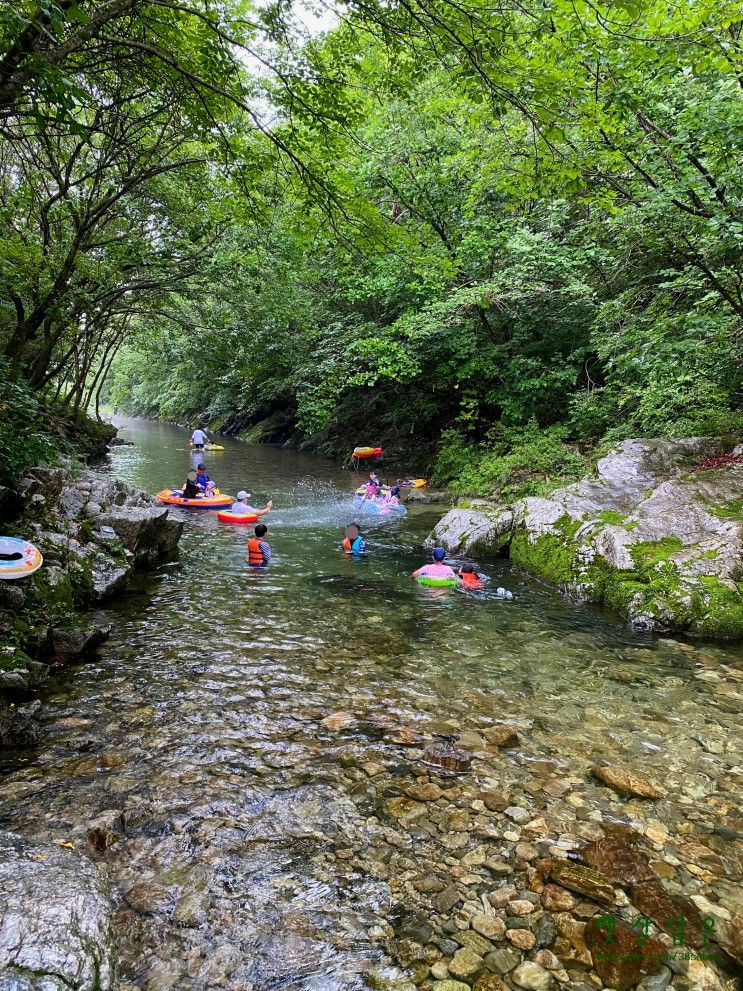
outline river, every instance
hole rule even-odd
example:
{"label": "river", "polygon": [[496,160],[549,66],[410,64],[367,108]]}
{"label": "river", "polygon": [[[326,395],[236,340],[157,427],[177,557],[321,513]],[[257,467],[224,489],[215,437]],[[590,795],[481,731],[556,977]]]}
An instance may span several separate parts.
{"label": "river", "polygon": [[[263,574],[246,570],[244,529],[219,523],[213,513],[187,513],[180,559],[143,578],[103,613],[114,632],[92,662],[65,671],[47,690],[44,746],[13,758],[0,781],[1,825],[27,836],[83,845],[90,824],[112,823],[123,834],[99,859],[117,899],[123,988],[349,991],[370,987],[409,987],[400,963],[409,963],[420,985],[444,973],[455,933],[468,929],[475,905],[496,887],[512,883],[538,911],[526,921],[535,930],[540,913],[536,859],[602,836],[612,824],[638,834],[670,888],[740,911],[740,852],[729,836],[740,775],[741,650],[638,636],[593,608],[575,606],[497,561],[482,565],[490,580],[483,595],[417,587],[408,575],[428,557],[421,544],[437,518],[432,507],[413,507],[402,519],[372,519],[365,531],[370,555],[358,562],[338,553],[357,477],[313,456],[225,439],[225,451],[204,454],[208,473],[230,494],[247,487],[255,506],[274,499],[268,521],[274,560]],[[190,462],[186,432],[167,424],[121,420],[121,435],[135,444],[114,450],[110,469],[124,480],[153,492],[182,481]],[[668,794],[657,802],[620,798],[588,773],[603,759],[630,767],[654,780]],[[423,762],[427,745],[457,741],[476,756],[468,772],[448,778]],[[486,732],[504,720],[518,729],[517,746],[489,746]],[[471,897],[446,909],[437,898],[453,881]],[[567,988],[580,983],[580,962],[560,977]],[[499,584],[514,591],[512,602],[492,594]],[[492,947],[522,952],[492,935]]]}

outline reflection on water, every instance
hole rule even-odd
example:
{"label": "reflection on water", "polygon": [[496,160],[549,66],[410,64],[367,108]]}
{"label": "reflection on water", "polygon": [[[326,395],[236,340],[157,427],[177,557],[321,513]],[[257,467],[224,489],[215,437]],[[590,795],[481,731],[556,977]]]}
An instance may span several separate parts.
{"label": "reflection on water", "polygon": [[[0,784],[4,826],[28,835],[82,842],[90,823],[103,823],[119,838],[100,860],[118,898],[124,975],[133,988],[355,989],[403,978],[384,950],[399,899],[411,893],[397,878],[450,863],[453,854],[445,817],[494,786],[509,790],[512,802],[545,810],[545,849],[580,834],[564,796],[571,790],[611,818],[643,831],[649,814],[668,832],[697,830],[699,844],[726,818],[734,801],[741,701],[740,651],[637,637],[590,608],[576,608],[496,561],[487,567],[491,585],[512,588],[515,600],[415,586],[408,574],[426,558],[420,546],[436,516],[415,506],[405,518],[363,520],[370,555],[362,561],[345,558],[337,549],[352,515],[350,495],[361,479],[311,456],[224,440],[225,452],[204,452],[207,471],[230,495],[246,487],[255,506],[272,497],[276,508],[267,518],[274,557],[267,572],[249,572],[245,562],[246,528],[219,523],[214,514],[175,510],[187,519],[180,560],[145,578],[107,612],[115,631],[94,662],[61,676],[49,694],[47,738],[38,753],[23,757]],[[425,772],[417,742],[476,733],[504,718],[523,727],[520,747],[479,758],[422,824],[403,836],[384,805]],[[112,469],[127,481],[152,491],[181,483],[190,462],[186,432],[163,424],[128,421],[122,434],[136,445],[115,450]],[[638,802],[624,804],[588,776],[589,765],[603,758],[622,761],[664,783],[671,797],[648,812]],[[735,869],[725,867],[711,884],[723,898],[734,898]],[[533,782],[568,781],[543,793]],[[474,832],[457,856],[484,841]]]}

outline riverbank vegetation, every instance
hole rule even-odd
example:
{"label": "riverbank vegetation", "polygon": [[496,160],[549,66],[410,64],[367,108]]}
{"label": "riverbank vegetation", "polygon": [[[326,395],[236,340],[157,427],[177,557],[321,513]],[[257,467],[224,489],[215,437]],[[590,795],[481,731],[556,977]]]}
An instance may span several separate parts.
{"label": "riverbank vegetation", "polygon": [[77,411],[107,401],[131,412],[194,419],[259,438],[305,440],[329,454],[346,455],[354,444],[383,443],[391,455],[464,493],[534,491],[582,473],[593,449],[629,435],[741,434],[743,376],[743,169],[738,152],[743,136],[743,20],[737,3],[666,3],[453,4],[440,0],[391,5],[354,1],[338,6],[331,31],[307,38],[282,5],[253,11],[234,0],[215,11],[209,4],[134,1],[101,3],[60,2],[0,13],[0,76],[2,221],[0,335],[10,374]]}

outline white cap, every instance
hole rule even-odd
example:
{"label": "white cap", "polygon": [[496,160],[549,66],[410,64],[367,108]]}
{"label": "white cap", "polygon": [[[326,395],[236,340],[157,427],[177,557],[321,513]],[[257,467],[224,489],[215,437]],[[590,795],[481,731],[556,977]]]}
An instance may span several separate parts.
{"label": "white cap", "polygon": [[237,500],[242,500],[250,498],[250,493],[244,490],[242,490],[237,493]]}

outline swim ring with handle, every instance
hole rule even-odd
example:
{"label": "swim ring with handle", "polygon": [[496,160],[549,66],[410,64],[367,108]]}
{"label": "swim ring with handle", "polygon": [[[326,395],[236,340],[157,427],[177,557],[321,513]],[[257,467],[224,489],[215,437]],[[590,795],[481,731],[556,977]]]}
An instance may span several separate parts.
{"label": "swim ring with handle", "polygon": [[455,586],[459,585],[459,580],[456,578],[438,578],[425,576],[421,576],[415,579],[420,584],[426,586],[438,587]]}

